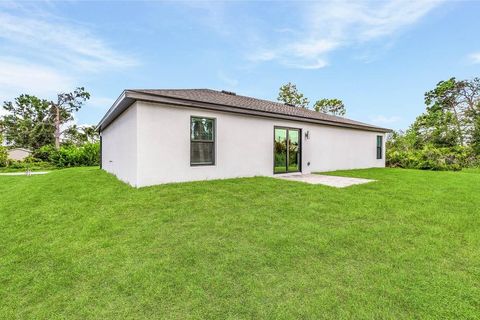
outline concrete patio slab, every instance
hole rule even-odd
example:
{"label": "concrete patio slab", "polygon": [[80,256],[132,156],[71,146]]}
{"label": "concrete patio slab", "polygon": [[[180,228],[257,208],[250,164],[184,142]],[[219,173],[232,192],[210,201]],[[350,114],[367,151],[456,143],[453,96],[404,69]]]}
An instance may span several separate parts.
{"label": "concrete patio slab", "polygon": [[335,176],[322,175],[316,174],[286,174],[284,175],[276,175],[275,178],[292,181],[296,181],[301,182],[312,184],[320,184],[333,187],[340,188],[348,187],[354,185],[363,184],[376,181],[376,180],[367,179]]}

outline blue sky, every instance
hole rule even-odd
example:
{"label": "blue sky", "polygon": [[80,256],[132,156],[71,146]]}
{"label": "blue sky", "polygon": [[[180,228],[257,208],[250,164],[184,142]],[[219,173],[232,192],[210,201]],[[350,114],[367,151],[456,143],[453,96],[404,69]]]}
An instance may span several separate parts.
{"label": "blue sky", "polygon": [[80,124],[96,124],[124,88],[210,88],[234,91],[239,94],[275,100],[281,84],[291,81],[313,102],[321,98],[340,98],[346,103],[349,118],[396,129],[404,129],[424,110],[423,94],[439,81],[453,76],[464,79],[480,75],[480,18],[480,1],[404,1],[386,0],[381,1],[277,2],[108,2],[81,1],[55,2],[0,2],[0,100],[9,100],[22,93],[29,93],[52,99],[57,91],[71,90],[78,86],[85,86],[92,95],[91,101],[77,114],[76,121]]}

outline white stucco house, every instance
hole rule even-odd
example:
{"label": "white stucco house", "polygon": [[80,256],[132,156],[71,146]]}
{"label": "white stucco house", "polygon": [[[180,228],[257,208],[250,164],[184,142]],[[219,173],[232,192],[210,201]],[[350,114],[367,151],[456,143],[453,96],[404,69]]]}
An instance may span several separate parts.
{"label": "white stucco house", "polygon": [[101,167],[132,186],[140,187],[173,182],[259,176],[270,176],[295,172],[307,173],[345,169],[385,167],[385,134],[390,130],[344,118],[325,114],[280,103],[237,95],[232,92],[203,89],[180,89],[176,90],[125,90],[97,125],[101,136]]}

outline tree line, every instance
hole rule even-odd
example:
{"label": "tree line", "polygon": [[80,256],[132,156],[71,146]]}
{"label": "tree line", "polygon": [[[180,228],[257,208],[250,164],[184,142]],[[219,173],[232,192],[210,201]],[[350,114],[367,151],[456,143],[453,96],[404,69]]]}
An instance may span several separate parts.
{"label": "tree line", "polygon": [[[387,138],[386,162],[388,166],[395,167],[437,170],[459,170],[465,167],[480,166],[480,78],[458,80],[454,77],[438,83],[435,88],[426,92],[424,96],[425,110],[406,131],[393,131]],[[344,116],[346,112],[345,104],[339,99],[321,99],[315,102],[311,108],[309,99],[299,92],[295,84],[289,82],[279,88],[278,100],[293,107],[308,108],[316,111],[338,116]]]}
{"label": "tree line", "polygon": [[20,165],[6,159],[6,148],[19,147],[28,149],[33,152],[33,157],[29,158],[30,163],[39,161],[50,162],[60,166],[81,165],[89,165],[98,163],[98,145],[99,136],[94,126],[79,126],[72,123],[75,113],[79,111],[90,98],[90,93],[86,91],[84,87],[79,87],[71,92],[58,93],[55,101],[41,98],[27,94],[22,94],[12,101],[4,101],[2,108],[7,113],[0,118],[0,166],[13,165]]}
{"label": "tree line", "polygon": [[4,101],[3,108],[7,114],[0,118],[0,131],[7,145],[17,147],[21,147],[34,150],[46,145],[53,145],[58,149],[61,143],[66,143],[81,144],[87,142],[94,142],[97,136],[93,127],[80,127],[76,125],[68,125],[74,118],[74,113],[80,110],[86,101],[90,98],[90,94],[82,87],[80,87],[71,92],[58,94],[56,101],[42,99],[32,95],[23,94],[11,101]]}
{"label": "tree line", "polygon": [[[279,94],[277,100],[293,107],[298,107],[302,108],[309,109],[310,102],[308,98],[297,89],[296,85],[289,82],[286,84],[281,86],[279,90]],[[346,108],[342,100],[334,98],[332,99],[323,98],[315,102],[312,109],[316,111],[337,116],[344,116],[346,113]]]}
{"label": "tree line", "polygon": [[[387,140],[386,161],[388,166],[396,167],[441,170],[456,170],[470,166],[480,166],[480,77],[460,81],[453,78],[439,82],[434,89],[427,91],[424,96],[425,110],[406,131],[392,131]],[[85,126],[69,125],[74,118],[74,114],[79,111],[91,96],[82,86],[71,92],[58,94],[56,101],[42,99],[32,95],[23,94],[11,101],[5,101],[2,105],[7,114],[0,118],[0,141],[11,147],[21,147],[33,150],[37,160],[49,161],[58,166],[68,166],[98,163],[98,133],[94,126]],[[296,85],[289,82],[279,88],[278,100],[291,107],[306,108],[337,116],[345,116],[346,108],[342,100],[336,98],[330,99],[325,98],[318,100],[310,107],[310,100],[297,89]],[[0,166],[7,164],[5,147],[0,146]]]}
{"label": "tree line", "polygon": [[387,165],[396,167],[442,170],[458,170],[464,167],[480,166],[480,78],[461,80],[453,78],[438,82],[435,88],[425,93],[424,100],[426,108],[424,113],[418,116],[411,126],[405,131],[393,132],[387,141]]}

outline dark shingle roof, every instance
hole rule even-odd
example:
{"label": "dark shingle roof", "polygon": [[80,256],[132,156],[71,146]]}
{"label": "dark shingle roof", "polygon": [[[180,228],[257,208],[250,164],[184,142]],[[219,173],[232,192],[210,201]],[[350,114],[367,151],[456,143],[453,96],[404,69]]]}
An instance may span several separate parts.
{"label": "dark shingle roof", "polygon": [[300,117],[304,118],[320,120],[341,124],[346,124],[373,129],[379,129],[382,131],[390,131],[387,129],[378,127],[368,124],[348,119],[343,117],[335,116],[307,109],[292,106],[281,103],[244,96],[208,89],[133,89],[128,91],[130,91],[158,96],[173,98],[190,101],[200,102],[252,110],[276,114]]}
{"label": "dark shingle roof", "polygon": [[360,122],[337,116],[330,115],[315,111],[288,105],[282,103],[248,97],[222,91],[218,91],[209,89],[129,89],[124,91],[117,100],[100,121],[97,128],[101,131],[105,128],[133,103],[138,100],[182,106],[203,108],[220,111],[231,112],[290,120],[308,122],[379,132],[388,132],[391,130]]}

